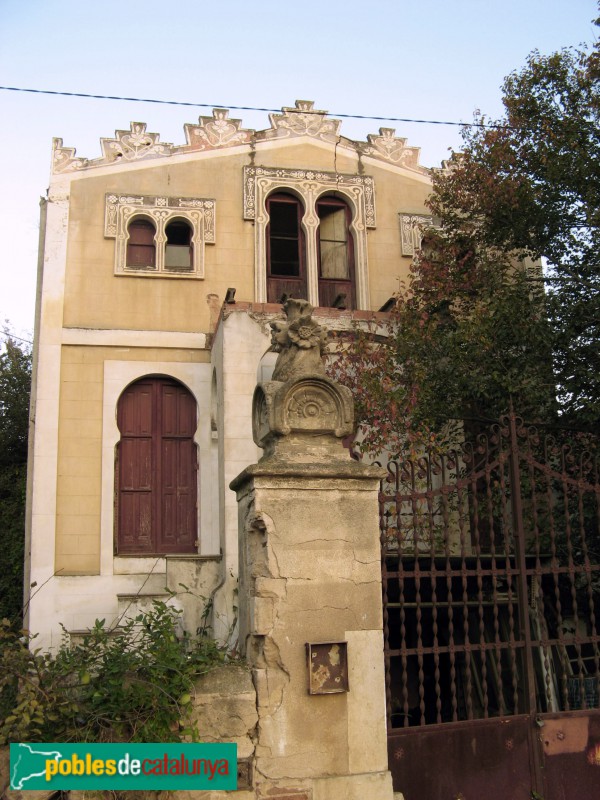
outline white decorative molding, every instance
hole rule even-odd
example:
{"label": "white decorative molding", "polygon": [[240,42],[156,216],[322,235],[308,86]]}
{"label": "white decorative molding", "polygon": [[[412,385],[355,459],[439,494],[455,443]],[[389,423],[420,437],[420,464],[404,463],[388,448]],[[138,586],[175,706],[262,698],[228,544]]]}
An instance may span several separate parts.
{"label": "white decorative molding", "polygon": [[395,129],[391,128],[379,128],[379,135],[370,134],[367,136],[368,144],[361,146],[361,152],[365,155],[381,158],[394,164],[405,167],[425,171],[419,164],[419,160],[420,148],[406,145],[406,138],[398,137],[395,136]]}
{"label": "white decorative molding", "polygon": [[62,344],[65,345],[140,348],[189,349],[207,349],[207,335],[203,333],[193,333],[181,331],[159,331],[116,329],[62,328]]}
{"label": "white decorative molding", "polygon": [[260,197],[265,192],[270,193],[277,187],[283,189],[293,187],[303,196],[315,191],[320,195],[326,192],[339,191],[349,197],[354,201],[360,197],[362,223],[368,228],[376,228],[376,222],[374,188],[374,180],[371,176],[299,169],[274,168],[262,167],[244,167],[244,219],[255,219],[256,211]]}
{"label": "white decorative molding", "polygon": [[433,223],[433,217],[428,215],[421,215],[400,213],[401,243],[401,251],[403,256],[414,256],[416,251],[421,247],[422,232],[424,228],[431,227]]}
{"label": "white decorative molding", "polygon": [[302,200],[305,211],[302,223],[306,238],[306,259],[308,299],[315,306],[319,306],[318,291],[317,231],[319,222],[315,205],[321,196],[333,193],[346,199],[353,215],[350,229],[353,236],[355,252],[356,302],[359,309],[369,309],[369,299],[367,257],[367,228],[375,228],[376,220],[375,208],[374,179],[370,176],[352,175],[312,170],[246,166],[244,170],[244,219],[255,220],[255,297],[257,302],[266,302],[267,296],[266,230],[268,222],[265,199],[275,191],[291,191]]}
{"label": "white decorative molding", "polygon": [[241,119],[229,119],[229,109],[214,108],[212,117],[199,116],[199,125],[191,124],[184,124],[184,131],[190,149],[201,151],[248,143],[254,134],[254,130],[246,129],[241,129]]}
{"label": "white decorative molding", "polygon": [[[107,193],[105,197],[105,216],[104,237],[116,239],[115,256],[115,274],[187,278],[204,278],[204,244],[215,244],[216,201],[212,199],[158,196],[120,195],[116,193]],[[153,270],[130,269],[126,267],[127,247],[129,238],[128,225],[135,216],[145,217],[152,220],[156,229],[155,239],[156,245],[156,264]],[[192,228],[193,265],[189,272],[179,272],[165,269],[166,226],[174,219],[182,219],[188,222]]]}
{"label": "white decorative molding", "polygon": [[261,138],[287,138],[295,136],[308,136],[335,143],[340,137],[339,131],[341,124],[341,120],[327,118],[327,111],[314,109],[314,102],[306,100],[296,100],[294,108],[283,107],[281,114],[270,113],[269,117],[271,122],[271,129],[263,132]]}
{"label": "white decorative molding", "polygon": [[160,142],[160,134],[146,132],[146,123],[140,122],[131,122],[129,131],[119,130],[115,131],[115,138],[102,138],[100,141],[105,162],[110,163],[121,160],[128,161],[134,161],[150,157],[171,155],[173,148],[173,144]]}
{"label": "white decorative molding", "polygon": [[106,359],[104,363],[103,396],[102,459],[101,538],[101,575],[112,575],[114,568],[114,507],[115,485],[115,448],[120,438],[116,414],[118,399],[129,384],[149,374],[161,374],[175,379],[184,384],[195,398],[198,410],[198,426],[194,436],[194,441],[198,448],[200,467],[198,473],[199,525],[200,553],[216,553],[213,542],[214,521],[211,515],[214,502],[215,482],[211,479],[213,467],[211,460],[210,406],[211,369],[208,363],[164,361],[123,361]]}
{"label": "white decorative molding", "polygon": [[334,145],[339,148],[371,157],[425,175],[430,171],[418,164],[420,148],[406,145],[406,139],[395,136],[395,129],[381,128],[378,135],[369,134],[367,142],[354,141],[340,135],[341,120],[327,117],[328,111],[315,109],[313,100],[297,100],[294,107],[283,107],[281,113],[269,113],[270,127],[260,131],[242,128],[242,120],[229,118],[229,109],[213,108],[212,117],[200,116],[197,124],[187,123],[183,126],[187,144],[179,145],[161,142],[159,134],[147,132],[145,122],[130,122],[130,130],[117,130],[114,137],[101,139],[102,157],[93,159],[75,157],[76,149],[63,146],[62,139],[54,139],[52,173],[57,174],[122,163],[130,163],[197,152],[220,150],[245,145],[251,147],[273,140],[307,137]]}
{"label": "white decorative molding", "polygon": [[87,159],[75,157],[76,149],[71,147],[64,147],[62,138],[54,138],[52,146],[53,150],[52,155],[52,172],[55,174],[79,170],[86,167],[90,164]]}

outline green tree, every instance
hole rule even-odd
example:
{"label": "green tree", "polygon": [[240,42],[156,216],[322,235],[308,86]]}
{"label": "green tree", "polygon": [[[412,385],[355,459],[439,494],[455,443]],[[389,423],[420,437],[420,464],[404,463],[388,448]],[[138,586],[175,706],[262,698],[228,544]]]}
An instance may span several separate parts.
{"label": "green tree", "polygon": [[511,406],[531,421],[555,421],[595,428],[600,420],[600,44],[589,50],[566,49],[547,57],[533,51],[523,69],[508,76],[503,87],[504,117],[492,123],[481,117],[463,131],[464,149],[435,173],[429,205],[438,225],[425,233],[422,249],[388,323],[373,323],[368,330],[358,331],[335,375],[353,386],[365,434],[364,448],[376,451],[384,447],[399,451],[439,438],[448,418],[496,418]]}
{"label": "green tree", "polygon": [[566,422],[596,426],[600,420],[600,149],[600,43],[589,50],[569,48],[545,57],[534,50],[523,69],[508,76],[503,85],[504,116],[491,128],[472,127],[464,130],[464,150],[451,169],[436,174],[430,206],[442,221],[442,234],[448,241],[465,240],[478,251],[498,251],[518,257],[528,256],[545,261],[546,309],[560,412]]}
{"label": "green tree", "polygon": [[3,350],[0,354],[0,552],[2,556],[2,569],[0,573],[0,620],[4,617],[14,619],[19,616],[23,602],[23,558],[28,427],[30,388],[31,382],[31,354],[25,343],[17,341],[5,327],[4,332],[5,338]]}

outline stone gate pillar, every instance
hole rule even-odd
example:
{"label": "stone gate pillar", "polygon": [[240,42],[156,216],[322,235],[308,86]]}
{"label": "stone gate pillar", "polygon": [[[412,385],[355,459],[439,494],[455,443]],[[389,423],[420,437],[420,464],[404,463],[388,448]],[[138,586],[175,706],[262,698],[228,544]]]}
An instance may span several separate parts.
{"label": "stone gate pillar", "polygon": [[380,556],[377,495],[381,470],[353,462],[340,439],[353,431],[353,405],[350,391],[325,377],[321,356],[326,334],[311,318],[312,308],[306,301],[288,300],[285,307],[288,322],[272,322],[274,344],[279,354],[272,381],[258,386],[254,395],[253,426],[255,442],[265,450],[260,462],[247,468],[230,485],[237,492],[240,528],[240,643],[252,670],[257,695],[258,723],[254,767],[255,797],[277,800],[392,800],[393,794],[387,762]]}

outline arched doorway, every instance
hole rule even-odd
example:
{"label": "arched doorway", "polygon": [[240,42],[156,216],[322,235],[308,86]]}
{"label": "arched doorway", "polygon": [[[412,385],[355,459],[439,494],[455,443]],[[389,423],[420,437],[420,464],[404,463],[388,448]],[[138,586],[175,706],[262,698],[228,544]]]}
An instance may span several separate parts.
{"label": "arched doorway", "polygon": [[195,399],[183,385],[172,379],[159,377],[146,377],[129,385],[118,400],[117,422],[121,437],[117,449],[116,472],[116,552],[121,555],[180,554],[197,552],[197,482],[198,462],[194,435],[197,425],[197,408]]}

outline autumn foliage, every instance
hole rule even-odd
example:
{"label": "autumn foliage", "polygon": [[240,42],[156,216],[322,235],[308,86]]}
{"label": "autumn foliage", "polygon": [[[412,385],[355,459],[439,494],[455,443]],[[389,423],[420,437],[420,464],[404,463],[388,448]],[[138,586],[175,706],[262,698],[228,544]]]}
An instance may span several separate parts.
{"label": "autumn foliage", "polygon": [[527,419],[595,430],[600,422],[600,44],[589,50],[566,49],[545,57],[534,51],[523,69],[508,76],[503,86],[505,117],[491,122],[480,115],[463,131],[464,149],[433,174],[433,191],[429,203],[436,225],[424,233],[423,244],[387,322],[380,319],[355,330],[339,343],[345,357],[330,367],[336,378],[353,387],[365,450],[404,453],[445,437],[451,419],[493,420],[512,407]]}

